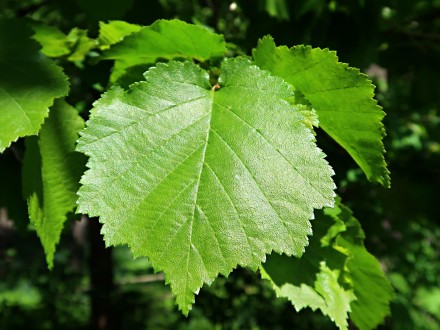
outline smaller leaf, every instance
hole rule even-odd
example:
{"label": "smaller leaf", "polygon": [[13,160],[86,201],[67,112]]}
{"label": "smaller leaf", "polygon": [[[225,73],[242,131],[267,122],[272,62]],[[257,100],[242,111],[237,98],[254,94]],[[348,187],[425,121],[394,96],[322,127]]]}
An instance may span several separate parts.
{"label": "smaller leaf", "polygon": [[317,113],[315,109],[313,109],[312,105],[304,96],[300,91],[296,91],[294,96],[286,99],[289,103],[293,105],[303,116],[303,121],[304,125],[308,127],[312,132],[312,133],[316,135],[313,128],[315,127],[319,127],[319,118]]}
{"label": "smaller leaf", "polygon": [[96,47],[97,43],[94,39],[89,38],[87,35],[87,30],[77,29],[79,28],[73,28],[66,37],[71,46],[71,52],[67,59],[72,62],[84,60],[86,56],[92,49]]}
{"label": "smaller leaf", "polygon": [[66,95],[68,91],[68,85],[67,78],[59,67],[39,52],[38,43],[31,38],[33,32],[22,20],[10,20],[0,18],[0,44],[5,45],[0,48],[0,108],[2,112],[0,119],[0,152],[20,137],[37,134],[41,125],[48,114],[48,107],[52,105],[55,98]]}
{"label": "smaller leaf", "polygon": [[42,46],[41,51],[44,54],[49,57],[59,57],[68,55],[71,51],[65,34],[56,27],[46,25],[41,23],[33,22],[32,27],[35,33],[32,37]]}
{"label": "smaller leaf", "polygon": [[116,21],[111,21],[107,23],[103,22],[99,22],[99,34],[98,41],[101,49],[104,50],[110,48],[110,46],[119,42],[124,38],[129,35],[142,29],[142,26],[135,24],[131,24],[124,21],[120,21],[114,20]]}
{"label": "smaller leaf", "polygon": [[103,59],[111,59],[116,60],[115,64],[111,77],[111,81],[115,82],[118,78],[122,76],[129,67],[140,65],[152,64],[159,59],[194,59],[202,62],[214,58],[222,58],[226,52],[226,46],[223,36],[213,33],[202,27],[190,24],[177,20],[158,20],[153,24],[129,35],[120,42],[113,45],[103,54]]}
{"label": "smaller leaf", "polygon": [[315,110],[304,105],[300,104],[296,106],[297,110],[304,116],[303,121],[304,125],[308,127],[313,133],[313,127],[319,127],[319,119],[317,114]]}
{"label": "smaller leaf", "polygon": [[97,44],[95,40],[88,37],[87,34],[87,30],[85,30],[74,28],[66,35],[57,28],[39,23],[33,23],[32,26],[35,32],[33,38],[40,43],[42,47],[41,52],[49,57],[65,57],[70,61],[82,61],[90,50],[94,48]]}
{"label": "smaller leaf", "polygon": [[85,166],[85,156],[74,151],[78,132],[84,126],[84,122],[74,109],[62,100],[57,100],[50,110],[50,114],[43,125],[38,137],[29,137],[26,142],[26,151],[23,168],[23,190],[28,203],[28,208],[30,220],[34,224],[46,254],[46,258],[49,268],[53,268],[53,259],[55,247],[59,240],[63,226],[69,212],[73,212],[76,206],[76,192],[79,187],[79,180]]}
{"label": "smaller leaf", "polygon": [[[285,282],[277,283],[277,279],[272,278],[269,274],[273,273],[275,267],[279,267],[292,262],[294,258],[285,256],[277,256],[273,259],[271,255],[269,260],[260,268],[263,278],[271,281],[274,289],[278,297],[287,298],[293,305],[297,312],[304,308],[308,307],[315,311],[318,309],[325,315],[329,316],[340,329],[348,329],[347,317],[350,310],[350,304],[355,298],[353,292],[344,288],[338,281],[339,275],[339,271],[330,269],[323,260],[321,261],[313,283],[295,285],[289,282]],[[313,277],[314,272],[308,272],[303,269],[295,268],[295,272],[301,271],[308,274],[308,276]],[[290,273],[290,276],[295,276],[295,273]],[[305,254],[303,257],[307,258]]]}
{"label": "smaller leaf", "polygon": [[391,287],[381,269],[378,262],[365,248],[363,244],[364,235],[359,223],[352,215],[351,211],[338,200],[334,208],[325,208],[322,212],[318,212],[317,217],[313,224],[314,233],[304,255],[300,258],[275,255],[268,256],[266,263],[262,267],[262,277],[270,280],[277,296],[289,299],[297,311],[306,307],[320,310],[331,318],[340,329],[347,329],[347,324],[346,320],[350,311],[350,317],[360,330],[376,328],[389,312],[389,303],[393,296]]}
{"label": "smaller leaf", "polygon": [[353,216],[351,210],[345,206],[339,200],[333,209],[325,208],[323,211],[324,216],[331,217],[334,221],[338,222],[342,221],[345,225],[346,229],[337,236],[335,236],[335,247],[344,249],[349,252],[350,256],[347,260],[346,266],[349,280],[352,286],[357,299],[352,305],[352,312],[350,317],[359,329],[364,330],[376,328],[390,312],[389,306],[390,302],[394,295],[393,290],[390,284],[381,268],[379,263],[376,258],[367,251],[363,243],[365,236],[360,224]]}
{"label": "smaller leaf", "polygon": [[261,0],[264,1],[264,8],[267,13],[272,17],[274,17],[281,21],[284,20],[289,20],[289,9],[286,3],[286,0]]}
{"label": "smaller leaf", "polygon": [[253,52],[254,61],[260,67],[283,79],[290,84],[296,91],[300,91],[311,104],[319,116],[320,127],[347,151],[364,172],[369,180],[379,183],[388,188],[390,184],[389,172],[384,157],[385,150],[382,142],[385,132],[382,121],[384,114],[374,99],[374,87],[368,77],[344,63],[339,62],[335,52],[325,49],[313,48],[301,45],[290,48],[282,46],[277,48],[272,38],[266,37],[259,41],[257,48]]}
{"label": "smaller leaf", "polygon": [[389,304],[394,295],[392,288],[385,276],[376,258],[367,251],[364,246],[356,246],[341,238],[338,243],[350,251],[351,257],[347,263],[348,270],[350,274],[350,278],[353,284],[354,293],[358,300],[352,303],[352,309],[351,318],[358,328],[361,330],[373,329],[377,327],[390,312]]}

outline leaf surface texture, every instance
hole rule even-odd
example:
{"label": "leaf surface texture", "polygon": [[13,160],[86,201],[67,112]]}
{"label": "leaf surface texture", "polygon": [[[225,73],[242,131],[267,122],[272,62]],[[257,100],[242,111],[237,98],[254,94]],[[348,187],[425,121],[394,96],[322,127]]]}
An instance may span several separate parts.
{"label": "leaf surface texture", "polygon": [[334,194],[333,171],[325,160],[322,151],[315,146],[313,133],[303,125],[300,113],[285,100],[293,95],[291,87],[279,78],[271,76],[245,59],[224,60],[218,88],[210,86],[208,73],[191,62],[178,62],[160,63],[145,74],[146,81],[133,84],[128,92],[119,87],[111,89],[96,103],[87,126],[78,142],[78,150],[89,156],[88,169],[82,179],[78,203],[81,212],[100,217],[107,245],[129,244],[135,256],[148,256],[157,271],[163,270],[181,309],[187,314],[194,300],[194,294],[206,283],[211,283],[219,274],[228,275],[237,265],[256,269],[271,251],[298,256],[302,254],[311,230],[309,221],[313,216],[313,209],[333,204]]}

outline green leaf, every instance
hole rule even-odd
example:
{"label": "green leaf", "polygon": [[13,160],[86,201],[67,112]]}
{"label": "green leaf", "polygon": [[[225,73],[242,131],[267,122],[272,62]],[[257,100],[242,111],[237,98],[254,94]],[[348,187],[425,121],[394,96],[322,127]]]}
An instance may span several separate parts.
{"label": "green leaf", "polygon": [[38,22],[33,22],[32,27],[35,32],[33,37],[41,46],[41,52],[49,57],[59,57],[68,55],[70,52],[70,48],[65,34],[55,27],[46,25]]}
{"label": "green leaf", "polygon": [[364,235],[359,223],[352,215],[351,211],[338,200],[334,208],[325,208],[322,212],[318,212],[313,224],[314,235],[310,238],[310,244],[301,258],[281,256],[275,254],[268,256],[267,260],[262,267],[262,277],[270,281],[278,297],[286,298],[290,300],[297,311],[308,306],[314,310],[319,309],[331,318],[340,329],[347,329],[348,312],[352,320],[359,329],[372,329],[378,326],[389,313],[389,305],[393,295],[392,289],[380,267],[378,262],[365,248],[363,244]]}
{"label": "green leaf", "polygon": [[314,234],[310,239],[310,243],[303,256],[299,258],[273,254],[267,257],[267,261],[260,268],[262,272],[262,277],[270,281],[278,297],[289,299],[297,312],[308,306],[313,310],[319,309],[323,314],[328,316],[341,329],[347,329],[348,314],[351,310],[351,302],[356,299],[353,291],[344,280],[346,276],[345,271],[345,265],[348,256],[348,252],[332,245],[339,232],[347,230],[343,222],[324,217],[320,215],[313,223]]}
{"label": "green leaf", "polygon": [[66,35],[56,28],[39,23],[33,23],[32,26],[35,32],[33,38],[39,42],[42,47],[41,52],[50,57],[66,57],[67,60],[72,61],[82,61],[90,50],[94,48],[97,44],[97,42],[87,36],[87,30],[83,30],[76,28],[74,28]]}
{"label": "green leaf", "polygon": [[296,46],[289,49],[285,47],[277,47],[271,37],[264,37],[259,43],[253,54],[255,62],[258,66],[269,71],[273,74],[282,78],[297,90],[301,91],[311,103],[319,117],[320,127],[326,132],[348,152],[362,169],[369,180],[377,182],[387,187],[390,185],[389,172],[386,167],[382,139],[385,134],[381,121],[384,115],[374,99],[374,87],[368,78],[357,70],[339,62],[335,52],[307,46]]}
{"label": "green leaf", "polygon": [[48,108],[53,102],[55,98],[66,95],[68,91],[68,82],[60,67],[39,53],[37,42],[31,39],[33,32],[23,21],[0,19],[0,41],[2,45],[0,49],[0,108],[2,112],[0,118],[0,152],[20,137],[37,134],[44,119],[48,114]]}
{"label": "green leaf", "polygon": [[49,268],[53,268],[53,258],[56,245],[59,241],[63,225],[69,212],[73,212],[76,206],[77,192],[81,175],[84,171],[85,159],[83,155],[74,151],[75,147],[75,142],[78,136],[78,131],[84,127],[84,122],[74,109],[62,100],[57,100],[50,110],[50,114],[44,123],[38,137],[30,137],[26,142],[26,151],[23,168],[23,179],[24,193],[28,202],[28,208],[30,220],[34,224],[43,246]]}
{"label": "green leaf", "polygon": [[272,17],[274,17],[280,20],[289,20],[289,12],[288,7],[286,3],[286,0],[260,0],[264,6],[265,11]]}
{"label": "green leaf", "polygon": [[[309,307],[314,311],[318,308],[324,315],[328,315],[340,329],[348,329],[347,317],[350,310],[350,303],[356,299],[352,291],[344,289],[338,282],[339,274],[339,270],[331,270],[324,262],[320,262],[319,269],[312,285],[307,285],[302,283],[298,286],[288,283],[277,284],[266,271],[266,267],[283,267],[293,260],[286,256],[277,256],[276,258],[272,258],[260,268],[263,278],[272,282],[275,291],[278,297],[286,298],[291,301],[296,311],[299,311],[304,308]],[[294,269],[294,272],[305,271],[301,269]],[[295,273],[290,273],[293,277]]]}
{"label": "green leaf", "polygon": [[84,60],[86,56],[91,50],[97,46],[97,42],[93,39],[89,38],[87,35],[87,30],[77,29],[79,28],[73,28],[66,37],[69,43],[71,48],[71,52],[67,59],[74,62],[76,61],[80,61]]}
{"label": "green leaf", "polygon": [[194,294],[206,283],[211,283],[220,273],[226,276],[238,265],[256,269],[271,251],[300,256],[307,242],[313,210],[333,203],[334,193],[333,172],[313,141],[313,134],[301,123],[302,117],[285,99],[294,95],[291,88],[279,78],[271,76],[244,59],[224,60],[218,86],[211,87],[208,73],[191,62],[178,62],[160,63],[145,74],[146,81],[133,84],[128,92],[119,87],[110,90],[96,103],[87,126],[78,142],[78,149],[89,156],[88,169],[82,179],[78,202],[80,211],[100,218],[104,225],[102,231],[108,245],[129,244],[135,256],[148,256],[157,271],[163,270],[181,309],[187,314],[194,300]]}
{"label": "green leaf", "polygon": [[101,49],[108,49],[112,45],[119,42],[124,38],[132,33],[137,32],[142,28],[140,25],[132,24],[128,23],[124,21],[111,21],[107,23],[103,22],[99,22],[99,36],[98,40]]}
{"label": "green leaf", "polygon": [[390,312],[389,304],[394,295],[392,288],[385,276],[376,258],[367,251],[364,246],[357,246],[341,239],[339,244],[350,251],[351,257],[348,261],[347,265],[351,280],[353,283],[354,293],[357,299],[352,305],[352,309],[351,318],[356,325],[360,330],[369,329],[375,329]]}
{"label": "green leaf", "polygon": [[352,285],[356,299],[351,305],[352,312],[350,316],[352,320],[360,330],[376,328],[390,312],[389,305],[391,300],[394,296],[393,290],[390,284],[381,268],[379,263],[376,258],[367,251],[363,243],[365,236],[360,224],[353,216],[351,211],[338,200],[334,209],[325,208],[323,212],[325,217],[331,217],[334,221],[338,222],[342,221],[345,225],[346,229],[340,235],[335,237],[335,248],[342,248],[349,252],[350,257],[347,260],[346,266],[348,273],[348,280]]}
{"label": "green leaf", "polygon": [[296,106],[297,110],[301,113],[304,118],[303,121],[304,125],[307,127],[314,133],[313,128],[315,127],[319,127],[319,120],[318,116],[316,112],[313,108],[309,108],[308,106],[300,104],[299,104],[297,105]]}
{"label": "green leaf", "polygon": [[159,20],[150,26],[142,28],[141,30],[126,37],[120,42],[111,46],[103,55],[103,59],[111,59],[116,60],[115,64],[111,77],[111,81],[114,82],[124,74],[129,67],[140,65],[153,64],[159,59],[166,59],[168,60],[177,58],[186,59],[194,59],[202,62],[214,58],[222,58],[226,52],[226,47],[224,39],[222,35],[215,34],[202,27],[190,24],[177,20]]}

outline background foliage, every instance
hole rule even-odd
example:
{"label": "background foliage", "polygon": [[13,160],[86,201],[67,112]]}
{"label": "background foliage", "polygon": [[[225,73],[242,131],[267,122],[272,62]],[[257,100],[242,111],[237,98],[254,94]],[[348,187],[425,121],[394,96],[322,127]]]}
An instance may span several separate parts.
{"label": "background foliage", "polygon": [[[392,304],[392,314],[381,327],[393,329],[435,329],[440,321],[440,229],[437,223],[438,212],[435,207],[440,185],[440,120],[438,91],[440,87],[440,1],[321,0],[307,1],[269,0],[229,2],[217,0],[195,1],[164,0],[152,1],[94,1],[4,0],[0,5],[0,14],[5,17],[27,17],[33,20],[36,40],[49,32],[38,33],[42,28],[38,21],[59,28],[50,32],[58,36],[59,43],[42,50],[46,55],[56,58],[70,78],[71,90],[68,100],[83,117],[108,83],[110,63],[106,60],[96,64],[93,38],[98,37],[99,21],[118,19],[147,26],[159,18],[176,18],[208,26],[226,36],[226,41],[239,46],[229,47],[231,54],[248,54],[259,38],[271,34],[277,43],[291,46],[302,43],[337,50],[340,60],[360,68],[374,80],[378,99],[387,114],[384,120],[388,135],[385,141],[389,166],[392,176],[392,188],[388,190],[369,184],[345,151],[326,140],[326,135],[318,130],[319,139],[337,173],[335,179],[344,202],[354,211],[366,233],[365,243],[370,251],[379,258],[396,291],[396,297]],[[46,268],[45,257],[35,234],[26,230],[29,226],[24,205],[10,204],[11,200],[21,200],[20,183],[20,164],[24,147],[20,140],[0,156],[0,206],[13,205],[17,207],[0,210],[0,329],[17,329],[31,326],[36,329],[75,329],[87,327],[94,307],[89,305],[89,296],[104,294],[98,290],[91,290],[90,279],[97,275],[89,263],[94,257],[91,249],[93,228],[85,228],[85,221],[68,221],[55,257],[55,267],[50,274]],[[333,324],[320,314],[306,309],[297,314],[285,300],[274,300],[274,294],[266,282],[259,281],[258,275],[242,269],[233,272],[228,279],[220,278],[200,292],[193,312],[185,319],[174,305],[174,300],[145,259],[133,260],[127,248],[113,248],[113,267],[106,272],[114,283],[108,299],[114,312],[114,326],[122,328],[219,329],[335,328]]]}

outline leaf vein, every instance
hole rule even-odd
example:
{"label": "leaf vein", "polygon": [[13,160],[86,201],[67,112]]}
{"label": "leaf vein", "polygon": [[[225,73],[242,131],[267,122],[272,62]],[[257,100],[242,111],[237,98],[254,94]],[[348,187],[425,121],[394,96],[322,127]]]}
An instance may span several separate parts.
{"label": "leaf vein", "polygon": [[248,126],[252,128],[252,131],[256,132],[273,150],[282,156],[282,157],[298,175],[303,181],[306,185],[311,187],[316,192],[323,197],[321,193],[318,188],[317,188],[310,182],[303,177],[300,172],[282,152],[277,148],[262,134],[260,130],[255,129],[252,125],[247,122],[240,116],[238,114],[222,104],[216,103],[218,105],[227,110],[241,121],[247,125]]}
{"label": "leaf vein", "polygon": [[252,255],[252,248],[247,234],[243,223],[239,213],[231,197],[222,183],[220,179],[216,173],[208,163],[204,163],[207,167],[212,173],[218,182],[220,186],[229,200],[239,221],[241,225],[242,226],[240,226],[246,239],[250,251],[249,251]]}
{"label": "leaf vein", "polygon": [[253,174],[245,163],[237,153],[228,143],[218,132],[211,128],[211,129],[226,145],[229,149],[238,159],[246,169],[248,173],[249,173],[262,195],[275,213],[285,228],[288,234],[292,241],[292,239],[288,229],[284,221],[280,215],[278,211],[273,205],[258,182]]}

